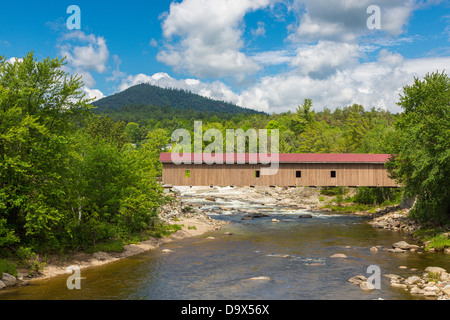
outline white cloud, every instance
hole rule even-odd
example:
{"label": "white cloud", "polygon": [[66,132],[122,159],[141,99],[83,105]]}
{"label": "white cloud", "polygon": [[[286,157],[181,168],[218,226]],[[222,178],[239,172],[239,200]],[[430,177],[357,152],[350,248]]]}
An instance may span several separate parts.
{"label": "white cloud", "polygon": [[259,52],[253,55],[252,58],[254,61],[262,65],[278,65],[288,63],[290,62],[293,56],[295,56],[295,51],[294,53],[290,52],[287,50],[279,50],[275,51],[267,51]]}
{"label": "white cloud", "polygon": [[[273,0],[185,0],[180,3],[173,2],[170,7],[170,12],[166,15],[162,25],[164,36],[168,42],[157,56],[158,60],[173,67],[178,71],[187,72],[198,77],[212,77],[235,76],[257,72],[261,68],[257,63],[241,51],[244,45],[242,38],[242,25],[245,15],[249,12],[267,7]],[[258,31],[261,35],[262,29]]]}
{"label": "white cloud", "polygon": [[[81,31],[74,31],[65,34],[59,47],[61,56],[66,57],[68,65],[63,67],[65,71],[71,74],[76,74],[81,76],[84,85],[83,89],[89,99],[99,100],[105,96],[100,90],[92,88],[97,84],[91,73],[93,71],[100,73],[104,73],[108,70],[107,65],[110,55],[109,51],[106,44],[106,40],[100,36],[96,36],[92,34],[88,35]],[[113,72],[112,78],[117,78],[124,75],[119,70],[120,60],[117,56],[113,56],[117,67]]]}
{"label": "white cloud", "polygon": [[69,63],[75,68],[87,71],[95,70],[99,73],[103,73],[107,71],[106,65],[109,59],[109,51],[106,44],[106,40],[100,36],[96,37],[95,35],[87,35],[81,31],[74,31],[76,32],[67,33],[63,39],[65,43],[61,45],[60,50],[62,56],[66,56]]}
{"label": "white cloud", "polygon": [[86,94],[86,98],[89,99],[94,99],[93,102],[101,99],[105,97],[104,95],[100,90],[96,89],[90,89],[86,87],[84,87],[83,90],[84,90]]}
{"label": "white cloud", "polygon": [[347,67],[348,65],[358,63],[357,59],[360,54],[360,51],[358,45],[352,44],[342,43],[327,41],[319,41],[317,45],[310,45],[299,48],[296,56],[290,62],[291,66],[296,67],[298,71],[305,75],[308,74],[314,77],[322,77],[334,72],[338,69]]}
{"label": "white cloud", "polygon": [[5,61],[8,63],[14,64],[12,63],[15,63],[16,61],[21,62],[24,60],[22,58],[12,57],[8,59]]}
{"label": "white cloud", "polygon": [[374,107],[386,109],[397,113],[401,110],[397,105],[404,86],[412,83],[415,77],[421,78],[430,72],[446,70],[450,70],[450,57],[423,58],[417,59],[404,59],[401,55],[382,50],[377,61],[353,65],[338,70],[324,79],[313,79],[307,75],[291,72],[263,78],[255,85],[240,94],[238,104],[245,107],[258,109],[269,113],[293,110],[306,98],[311,98],[317,110],[326,107],[332,108],[347,106],[356,103],[368,108]]}
{"label": "white cloud", "polygon": [[265,36],[266,33],[265,24],[264,22],[258,22],[258,28],[251,31],[252,35],[255,37]]}
{"label": "white cloud", "polygon": [[367,13],[367,8],[371,5],[377,4],[381,10],[381,31],[394,36],[398,36],[402,34],[412,12],[416,7],[415,0],[380,0],[376,1],[370,0],[294,0],[293,9],[299,17],[298,23],[290,28],[294,30],[289,36],[289,39],[294,42],[303,42],[319,40],[345,41],[346,42],[353,41],[359,37],[365,35],[370,34],[372,31],[367,28],[367,19],[372,15]]}

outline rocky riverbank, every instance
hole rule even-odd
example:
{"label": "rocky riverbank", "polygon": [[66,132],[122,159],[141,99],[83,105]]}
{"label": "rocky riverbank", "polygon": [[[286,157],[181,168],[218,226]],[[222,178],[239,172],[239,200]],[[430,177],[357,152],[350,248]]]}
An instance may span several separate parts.
{"label": "rocky riverbank", "polygon": [[[327,208],[323,209],[323,202],[321,198],[320,189],[310,188],[271,188],[267,187],[245,188],[194,188],[182,188],[184,196],[183,201],[187,202],[196,213],[201,213],[202,202],[197,202],[198,198],[210,202],[218,202],[218,200],[231,200],[247,202],[263,206],[276,206],[313,211],[331,211]],[[392,287],[408,290],[413,295],[421,295],[431,299],[450,300],[450,276],[447,270],[440,267],[431,266],[422,271],[410,270],[418,275],[404,278],[398,275],[388,274],[383,277],[390,278]],[[399,206],[391,206],[384,208],[378,208],[375,212],[363,211],[352,213],[355,215],[367,217],[369,222],[373,227],[404,233],[405,239],[418,240],[413,238],[413,233],[421,228],[420,223],[413,219],[409,218],[410,209],[406,209]],[[383,250],[393,254],[411,253],[422,254],[427,244],[422,242],[418,245],[410,244],[404,240],[393,244],[391,248],[378,248],[374,246],[369,250],[376,252]],[[356,284],[364,291],[371,291],[375,289],[367,280],[365,276],[360,275],[352,278],[348,281]],[[221,212],[231,209],[218,206],[205,213]],[[250,219],[257,213],[247,212],[248,213],[243,219]],[[337,254],[332,258],[346,258]],[[450,254],[450,247],[443,252]]]}
{"label": "rocky riverbank", "polygon": [[151,237],[147,240],[136,244],[125,245],[123,251],[119,253],[114,253],[98,252],[92,253],[79,252],[68,257],[54,256],[48,257],[44,268],[38,272],[34,272],[30,274],[29,270],[23,269],[18,269],[18,276],[15,277],[9,274],[0,275],[0,290],[10,287],[23,286],[29,285],[31,281],[37,281],[67,274],[67,267],[72,266],[77,266],[81,270],[105,265],[152,250],[156,250],[166,243],[191,237],[200,236],[209,232],[220,229],[226,223],[212,219],[201,211],[193,212],[189,206],[182,204],[179,194],[174,194],[174,201],[162,207],[160,211],[160,219],[167,224],[175,224],[183,227],[181,229],[167,237],[157,238]]}
{"label": "rocky riverbank", "polygon": [[[440,267],[427,267],[423,273],[405,278],[395,274],[385,274],[384,277],[390,279],[390,285],[394,288],[409,291],[412,295],[419,296],[423,296],[427,298],[441,300],[450,300],[450,275],[447,270]],[[357,275],[348,280],[348,282],[359,286],[363,292],[368,292],[376,290],[375,286],[363,275]]]}

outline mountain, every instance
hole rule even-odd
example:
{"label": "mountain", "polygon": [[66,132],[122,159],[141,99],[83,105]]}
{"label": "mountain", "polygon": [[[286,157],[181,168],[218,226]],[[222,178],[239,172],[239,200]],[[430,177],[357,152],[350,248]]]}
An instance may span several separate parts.
{"label": "mountain", "polygon": [[102,99],[92,103],[97,109],[98,112],[103,113],[116,112],[125,107],[136,106],[148,106],[169,107],[186,111],[188,110],[221,114],[261,114],[262,112],[250,109],[240,107],[230,103],[215,100],[204,97],[184,90],[168,88],[163,88],[147,84],[141,84],[129,88],[124,91]]}

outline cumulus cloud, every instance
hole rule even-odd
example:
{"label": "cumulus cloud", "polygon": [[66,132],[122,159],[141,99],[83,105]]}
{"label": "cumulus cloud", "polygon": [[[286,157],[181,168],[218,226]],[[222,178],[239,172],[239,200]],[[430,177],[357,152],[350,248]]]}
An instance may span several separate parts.
{"label": "cumulus cloud", "polygon": [[303,74],[321,78],[335,72],[339,68],[344,68],[351,64],[359,63],[357,59],[360,54],[359,46],[355,44],[351,44],[326,41],[319,41],[317,45],[309,45],[301,47],[297,50],[297,54],[290,62],[291,66],[296,67],[299,72]]}
{"label": "cumulus cloud", "polygon": [[405,59],[400,55],[383,49],[376,61],[353,65],[337,70],[334,74],[322,79],[315,79],[307,75],[291,72],[263,78],[255,85],[240,94],[238,104],[245,107],[252,108],[267,112],[293,111],[306,98],[312,98],[317,109],[327,107],[332,109],[350,105],[355,103],[360,104],[367,108],[375,107],[397,112],[401,111],[397,103],[405,85],[412,84],[414,77],[421,78],[432,71],[450,70],[450,57],[443,57],[412,59]]}
{"label": "cumulus cloud", "polygon": [[[185,0],[179,3],[173,2],[170,7],[170,12],[166,15],[162,25],[163,29],[163,34],[166,39],[167,43],[157,56],[158,60],[173,67],[178,71],[187,72],[198,77],[219,77],[240,75],[253,73],[261,69],[256,62],[241,51],[244,45],[242,38],[242,25],[244,17],[249,12],[264,8],[270,4],[272,0]],[[263,31],[262,27],[257,33],[261,35]]]}
{"label": "cumulus cloud", "polygon": [[412,12],[416,7],[415,1],[411,0],[379,0],[375,2],[372,0],[325,0],[321,1],[311,0],[294,0],[293,11],[295,11],[299,18],[297,24],[291,27],[293,31],[289,36],[290,40],[296,42],[304,42],[322,39],[323,40],[343,41],[348,42],[353,41],[361,36],[369,34],[370,30],[367,27],[367,19],[371,16],[367,12],[368,7],[375,4],[379,6],[381,10],[381,31],[394,36],[402,34]]}
{"label": "cumulus cloud", "polygon": [[100,36],[96,37],[94,34],[88,35],[81,31],[70,32],[64,35],[64,44],[61,45],[61,55],[67,57],[68,62],[74,67],[80,69],[88,71],[93,70],[103,74],[107,69],[106,64],[109,59],[109,51],[106,44],[106,40]]}
{"label": "cumulus cloud", "polygon": [[[73,31],[64,35],[59,46],[61,56],[66,57],[68,65],[64,67],[67,73],[80,75],[84,84],[83,90],[85,91],[88,98],[92,98],[96,100],[103,98],[104,94],[99,89],[93,89],[96,84],[96,82],[91,72],[105,73],[108,70],[107,65],[110,55],[109,51],[106,44],[106,40],[102,37],[91,34],[87,34],[81,31]],[[113,56],[118,68],[112,73],[114,78],[120,75],[118,69],[120,62],[117,56]]]}
{"label": "cumulus cloud", "polygon": [[84,87],[83,90],[86,94],[86,98],[91,99],[93,99],[93,103],[94,102],[101,99],[105,97],[103,93],[100,90],[96,89],[90,89],[86,87]]}

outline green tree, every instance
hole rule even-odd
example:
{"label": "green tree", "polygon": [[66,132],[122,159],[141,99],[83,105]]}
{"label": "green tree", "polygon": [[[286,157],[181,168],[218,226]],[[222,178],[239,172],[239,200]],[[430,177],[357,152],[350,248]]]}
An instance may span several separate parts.
{"label": "green tree", "polygon": [[335,127],[330,127],[326,122],[322,121],[323,122],[315,122],[307,127],[306,131],[300,136],[301,144],[298,151],[302,153],[335,153],[339,151],[339,147],[341,143],[342,132],[339,128]]}
{"label": "green tree", "polygon": [[[64,227],[64,214],[58,209],[64,200],[63,181],[67,160],[66,155],[70,146],[67,139],[87,113],[90,101],[85,98],[80,77],[70,76],[63,71],[64,60],[47,58],[40,62],[34,59],[34,53],[30,53],[22,59],[8,64],[4,58],[0,58],[0,195],[2,205],[0,207],[0,220],[5,221],[1,226],[14,229],[14,235],[21,240],[27,239],[40,243],[54,244],[58,242],[58,235]],[[11,240],[12,232],[7,230],[6,233]]]}
{"label": "green tree", "polygon": [[388,166],[392,175],[405,185],[406,196],[416,197],[416,203],[412,211],[412,215],[426,222],[444,223],[450,219],[450,120],[449,116],[450,102],[450,80],[447,74],[435,72],[425,76],[423,80],[416,78],[413,84],[405,87],[399,103],[403,110],[395,125],[398,132],[397,145],[397,154],[393,156]]}
{"label": "green tree", "polygon": [[131,142],[136,144],[136,143],[140,142],[142,138],[141,135],[142,134],[141,129],[138,123],[132,122],[131,122],[127,124],[125,128],[125,132],[128,136]]}
{"label": "green tree", "polygon": [[300,134],[305,131],[307,126],[312,124],[315,120],[315,114],[313,109],[312,111],[313,105],[311,99],[305,99],[304,103],[298,107],[296,113],[292,115],[292,117],[290,125],[290,129],[296,133]]}
{"label": "green tree", "polygon": [[96,140],[99,138],[115,145],[120,149],[127,143],[130,142],[129,136],[125,130],[125,123],[122,121],[116,121],[111,118],[107,116],[102,117],[98,116],[93,116],[89,121],[86,128],[86,132],[92,139]]}

